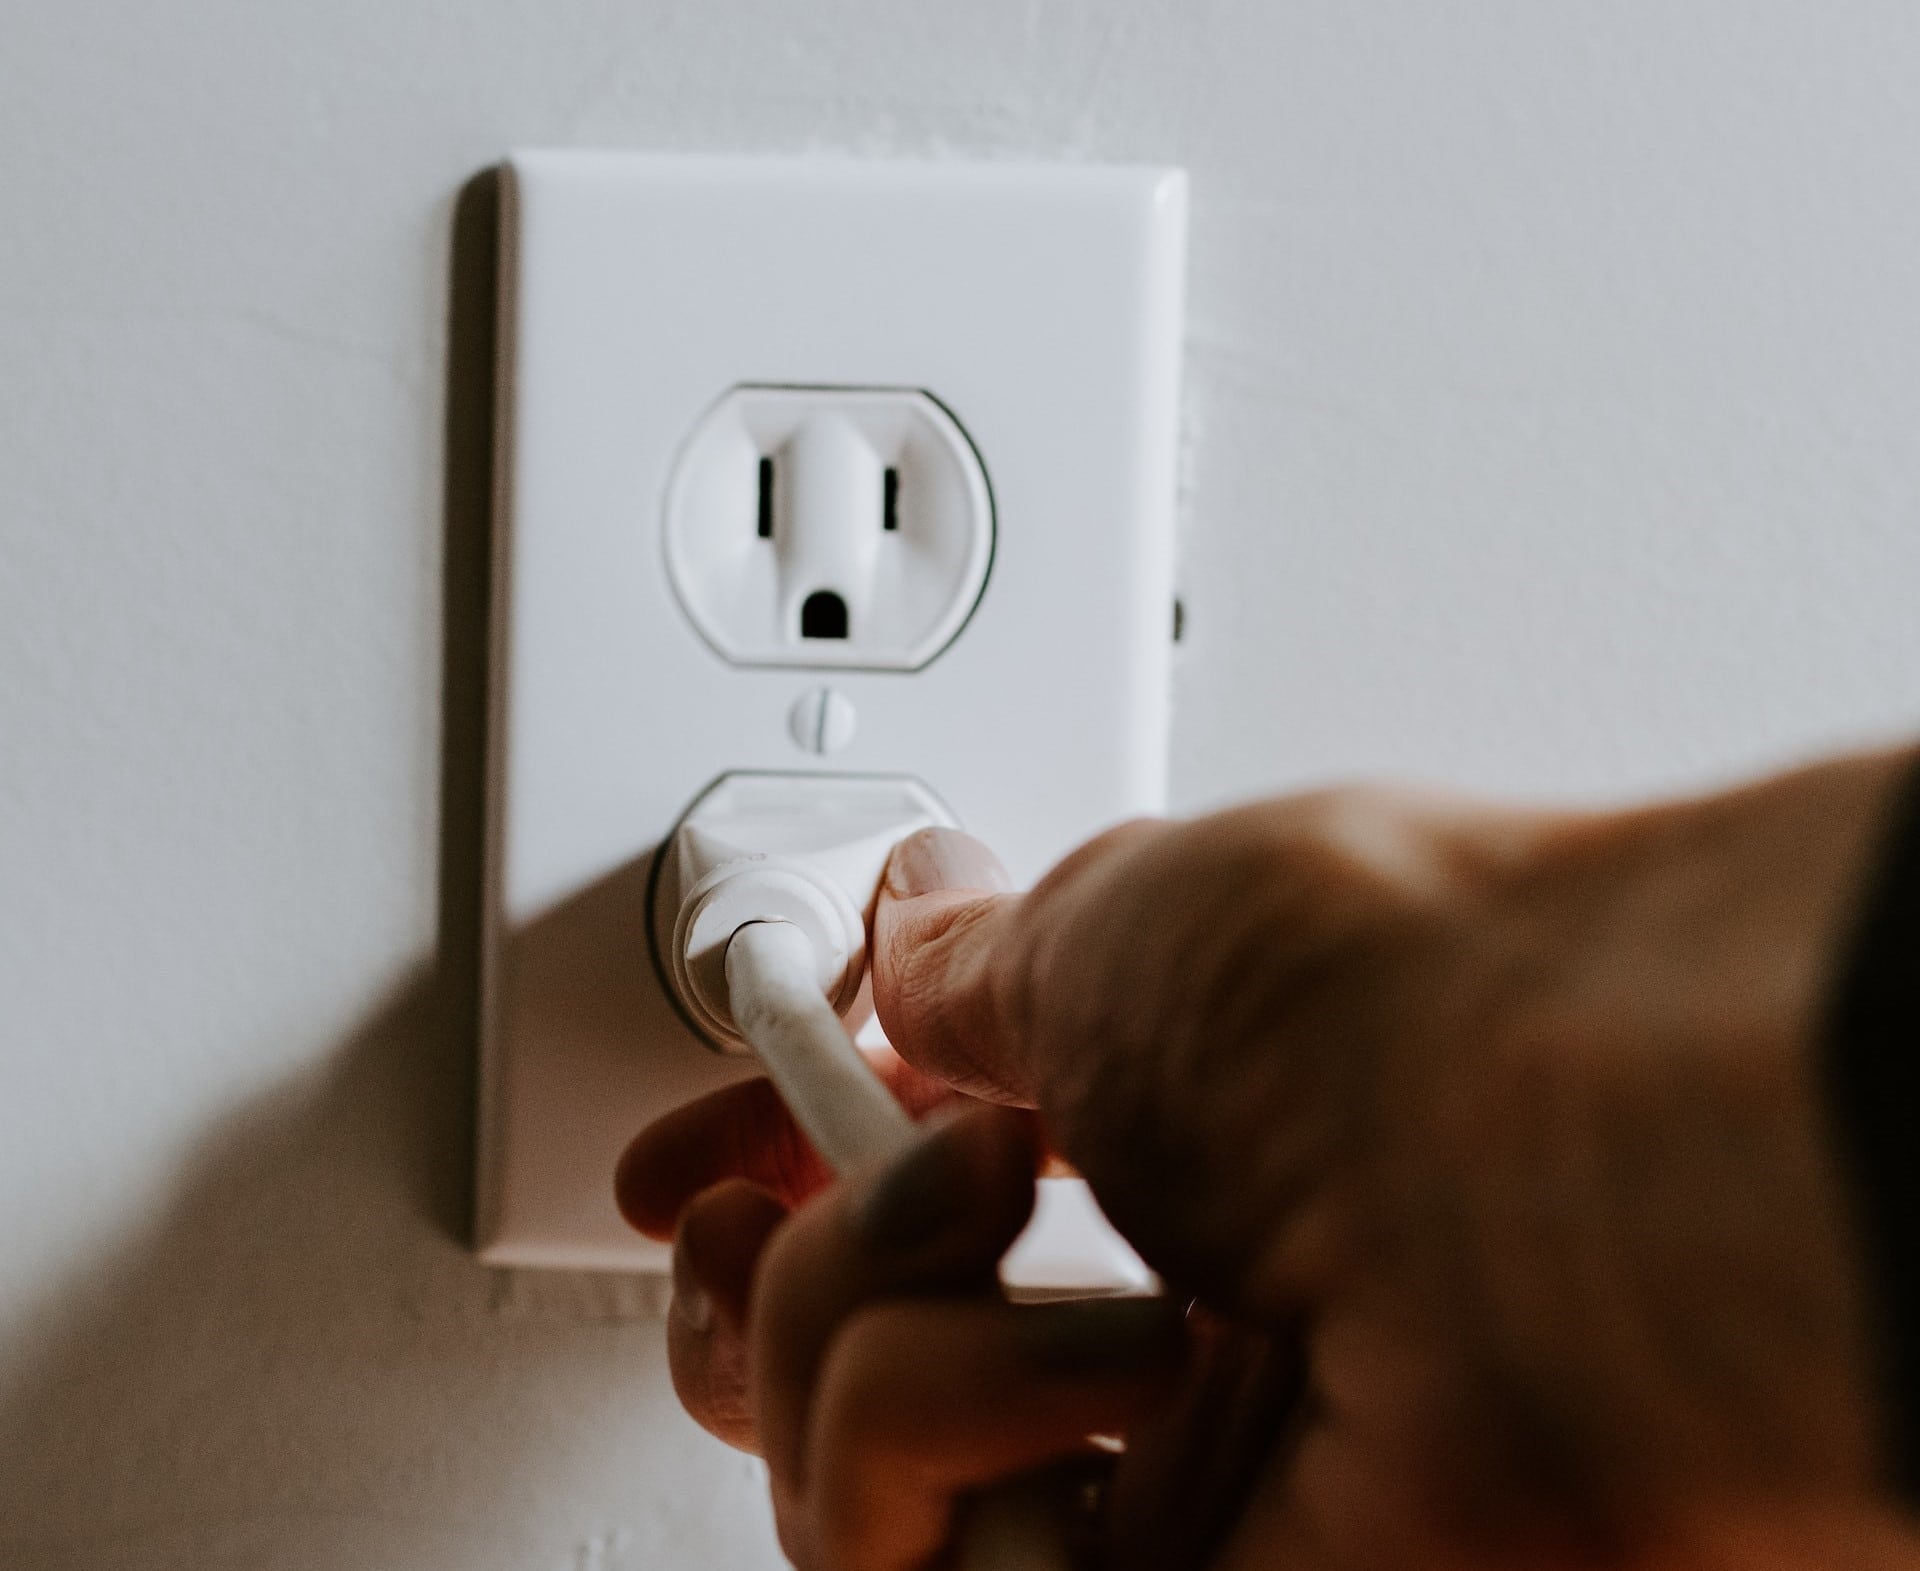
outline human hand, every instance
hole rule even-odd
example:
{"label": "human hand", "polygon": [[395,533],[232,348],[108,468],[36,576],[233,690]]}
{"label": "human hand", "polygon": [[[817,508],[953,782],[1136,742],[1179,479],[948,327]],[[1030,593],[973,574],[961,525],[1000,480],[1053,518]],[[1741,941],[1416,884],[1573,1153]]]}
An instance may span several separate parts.
{"label": "human hand", "polygon": [[[1023,899],[939,875],[967,843],[937,836],[902,849],[875,918],[875,986],[882,1020],[904,1057],[935,1081],[1040,1106],[1053,1143],[1087,1174],[1115,1221],[1171,1280],[1196,1293],[1244,1339],[1298,1346],[1308,1395],[1288,1425],[1246,1423],[1258,1455],[1216,1458],[1244,1486],[1219,1525],[1222,1565],[1292,1553],[1302,1565],[1511,1564],[1712,1541],[1764,1515],[1776,1546],[1858,1520],[1873,1485],[1855,1289],[1808,1060],[1831,961],[1897,759],[1838,764],[1727,797],[1617,816],[1517,814],[1366,792],[1266,804],[1186,825],[1130,827],[1083,850]],[[1154,1498],[1124,1474],[1177,1473],[1206,1427],[1162,1417],[1136,1434],[1114,1503]],[[642,1139],[628,1174],[656,1196],[673,1190]],[[1220,1405],[1187,1400],[1167,1409],[1212,1423]]]}

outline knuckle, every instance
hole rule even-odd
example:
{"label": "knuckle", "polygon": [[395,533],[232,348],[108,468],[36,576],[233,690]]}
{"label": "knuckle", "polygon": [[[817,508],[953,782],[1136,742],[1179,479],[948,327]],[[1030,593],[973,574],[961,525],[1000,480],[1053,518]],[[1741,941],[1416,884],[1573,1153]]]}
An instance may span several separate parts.
{"label": "knuckle", "polygon": [[716,1349],[707,1343],[681,1337],[669,1337],[669,1370],[674,1390],[683,1407],[704,1430],[737,1449],[751,1452],[757,1450],[757,1437],[748,1399],[745,1366],[736,1349]]}
{"label": "knuckle", "polygon": [[1286,804],[1265,862],[1277,886],[1289,890],[1298,917],[1295,938],[1319,966],[1346,960],[1371,967],[1401,952],[1424,933],[1441,929],[1493,893],[1508,867],[1498,814],[1450,809],[1438,798],[1399,787],[1349,786],[1317,792]]}
{"label": "knuckle", "polygon": [[777,1492],[774,1502],[774,1521],[776,1541],[782,1555],[796,1571],[826,1571],[826,1563],[813,1551],[814,1536],[810,1531],[805,1514],[798,1502]]}
{"label": "knuckle", "polygon": [[804,1295],[807,1283],[817,1275],[816,1257],[823,1248],[821,1236],[825,1197],[817,1197],[774,1228],[755,1275],[751,1321],[758,1335],[764,1336],[769,1328],[783,1322],[793,1304]]}
{"label": "knuckle", "polygon": [[824,1443],[838,1448],[883,1445],[894,1450],[914,1431],[900,1393],[924,1352],[910,1305],[881,1303],[858,1308],[845,1320],[823,1365],[819,1393],[819,1432]]}
{"label": "knuckle", "polygon": [[809,1452],[806,1543],[822,1567],[838,1571],[872,1562],[877,1537],[899,1549],[904,1538],[935,1530],[920,1509],[946,1429],[942,1414],[915,1397],[912,1382],[928,1356],[927,1339],[914,1304],[884,1303],[866,1306],[849,1315],[830,1350],[816,1393]]}
{"label": "knuckle", "polygon": [[1157,838],[1173,831],[1174,827],[1162,819],[1138,817],[1120,823],[1101,832],[1071,851],[1043,876],[1033,890],[1033,899],[1041,905],[1071,890],[1076,883],[1109,867],[1117,860]]}
{"label": "knuckle", "polygon": [[877,1503],[870,1488],[850,1489],[829,1484],[816,1490],[809,1503],[808,1544],[821,1571],[843,1571],[867,1558],[859,1552],[871,1532],[871,1517]]}
{"label": "knuckle", "polygon": [[687,1264],[697,1264],[702,1249],[712,1232],[728,1229],[737,1217],[764,1198],[766,1192],[750,1179],[738,1175],[725,1178],[696,1194],[683,1210],[676,1233],[674,1251],[677,1270],[683,1254],[691,1256]]}

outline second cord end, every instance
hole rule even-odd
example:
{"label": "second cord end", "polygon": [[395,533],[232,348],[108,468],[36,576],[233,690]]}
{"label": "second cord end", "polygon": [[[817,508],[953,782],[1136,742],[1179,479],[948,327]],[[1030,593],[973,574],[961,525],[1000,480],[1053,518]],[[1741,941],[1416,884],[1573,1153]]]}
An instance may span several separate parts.
{"label": "second cord end", "polygon": [[727,1046],[744,1049],[747,1035],[734,1008],[727,959],[737,934],[758,923],[788,927],[800,945],[811,990],[841,1016],[857,1001],[865,970],[865,927],[847,894],[816,869],[794,859],[750,855],[720,865],[693,886],[681,903],[672,934],[670,956],[674,981],[685,1006],[704,1030]]}

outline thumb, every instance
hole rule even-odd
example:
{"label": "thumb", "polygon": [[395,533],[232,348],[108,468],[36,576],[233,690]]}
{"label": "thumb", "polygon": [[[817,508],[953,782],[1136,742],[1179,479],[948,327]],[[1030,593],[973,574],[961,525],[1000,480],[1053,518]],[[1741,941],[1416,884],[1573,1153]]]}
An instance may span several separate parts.
{"label": "thumb", "polygon": [[894,848],[875,905],[871,951],[874,1001],[880,1022],[894,1048],[909,1064],[970,1094],[994,1101],[1031,1102],[1031,1087],[1020,1033],[1007,1005],[1007,981],[1022,904],[1000,859],[983,843],[955,829],[923,829]]}

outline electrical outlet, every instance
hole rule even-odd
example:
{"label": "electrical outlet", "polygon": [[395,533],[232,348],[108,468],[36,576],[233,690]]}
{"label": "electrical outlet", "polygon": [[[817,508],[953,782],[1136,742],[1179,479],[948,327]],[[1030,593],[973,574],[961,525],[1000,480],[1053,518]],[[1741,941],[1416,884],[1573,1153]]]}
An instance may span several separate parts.
{"label": "electrical outlet", "polygon": [[[753,1069],[711,1048],[674,1009],[647,951],[657,851],[715,783],[773,774],[907,782],[997,849],[1023,884],[1100,827],[1164,807],[1176,418],[1185,235],[1185,179],[1172,170],[529,152],[506,164],[477,1246],[494,1264],[663,1270],[667,1253],[628,1231],[611,1202],[611,1171],[626,1140],[651,1117]],[[1052,1180],[1032,1249],[1060,1260],[1097,1253],[1069,1189]]]}
{"label": "electrical outlet", "polygon": [[699,421],[673,469],[664,514],[668,574],[690,618],[720,656],[738,664],[913,670],[925,665],[951,642],[981,597],[993,552],[993,511],[989,486],[976,451],[952,415],[926,393],[910,389],[740,387],[729,392]]}

